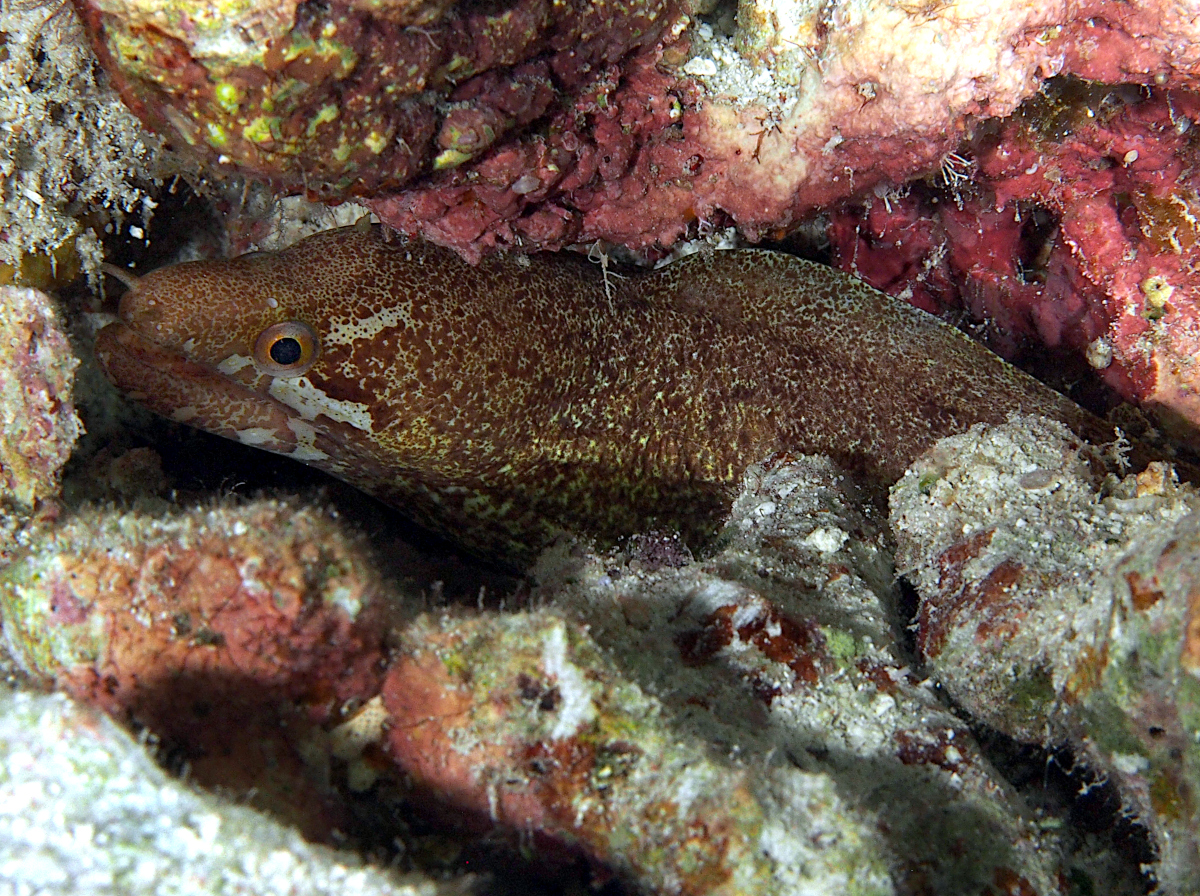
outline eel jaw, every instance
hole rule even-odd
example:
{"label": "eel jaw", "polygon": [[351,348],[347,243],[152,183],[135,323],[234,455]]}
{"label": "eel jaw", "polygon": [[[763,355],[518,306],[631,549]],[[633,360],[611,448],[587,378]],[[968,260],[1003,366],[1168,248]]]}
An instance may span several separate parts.
{"label": "eel jaw", "polygon": [[161,416],[258,448],[294,458],[342,476],[347,453],[343,440],[297,416],[284,404],[235,381],[207,365],[192,361],[147,339],[123,323],[111,323],[98,332],[95,353],[105,377],[129,397]]}

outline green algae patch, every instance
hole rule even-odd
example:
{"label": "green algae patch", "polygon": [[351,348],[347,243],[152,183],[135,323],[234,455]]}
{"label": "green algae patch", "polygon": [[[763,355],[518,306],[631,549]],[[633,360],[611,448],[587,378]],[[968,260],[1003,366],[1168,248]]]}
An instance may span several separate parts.
{"label": "green algae patch", "polygon": [[860,654],[860,647],[852,633],[837,629],[825,628],[822,632],[824,636],[827,650],[832,658],[843,665],[851,662]]}
{"label": "green algae patch", "polygon": [[46,679],[52,679],[65,668],[92,663],[104,654],[107,642],[104,617],[91,612],[92,607],[79,599],[71,589],[61,587],[63,575],[69,575],[60,557],[36,558],[29,557],[10,565],[0,572],[0,612],[6,644],[16,660],[30,674]]}

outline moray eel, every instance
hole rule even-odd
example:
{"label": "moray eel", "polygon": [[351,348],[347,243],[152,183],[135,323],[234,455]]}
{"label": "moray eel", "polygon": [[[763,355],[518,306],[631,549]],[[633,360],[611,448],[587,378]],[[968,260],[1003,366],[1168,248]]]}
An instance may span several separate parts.
{"label": "moray eel", "polygon": [[121,299],[119,317],[98,336],[97,357],[111,381],[152,410],[180,422],[319,467],[394,506],[422,524],[495,561],[523,564],[563,529],[610,540],[652,527],[673,527],[694,543],[718,524],[747,466],[781,452],[825,454],[885,485],[936,440],[980,422],[1002,422],[1015,413],[1048,414],[1098,444],[1113,437],[1113,429],[935,318],[825,266],[770,251],[742,250],[690,255],[662,269],[617,276],[570,254],[491,258],[472,268],[446,249],[386,235],[377,227],[355,226],[314,235],[283,251],[172,266],[141,277]]}

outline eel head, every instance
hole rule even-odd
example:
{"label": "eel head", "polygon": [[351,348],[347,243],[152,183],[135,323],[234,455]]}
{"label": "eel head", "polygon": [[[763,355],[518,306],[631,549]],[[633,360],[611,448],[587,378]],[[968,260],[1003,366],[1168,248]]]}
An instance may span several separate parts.
{"label": "eel head", "polygon": [[102,329],[95,352],[103,371],[116,386],[147,408],[175,421],[308,463],[369,489],[392,474],[380,458],[374,423],[369,377],[356,376],[354,357],[333,333],[337,320],[327,305],[330,285],[287,253],[255,254],[227,261],[195,261],[158,270],[132,281],[119,306],[119,321]]}

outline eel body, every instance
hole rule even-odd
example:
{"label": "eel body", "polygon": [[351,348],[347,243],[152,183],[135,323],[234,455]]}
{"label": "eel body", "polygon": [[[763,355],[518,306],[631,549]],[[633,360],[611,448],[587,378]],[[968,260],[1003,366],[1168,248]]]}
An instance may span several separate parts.
{"label": "eel body", "polygon": [[1113,438],[1111,428],[938,320],[825,266],[757,249],[692,255],[659,270],[616,277],[581,259],[564,255],[488,259],[475,268],[434,245],[386,238],[379,229],[356,226],[314,235],[281,252],[177,265],[144,275],[121,300],[120,318],[101,332],[96,353],[110,380],[152,410],[181,422],[314,465],[399,508],[410,517],[485,556],[520,564],[563,529],[609,539],[653,527],[675,527],[694,540],[718,523],[747,466],[781,452],[826,454],[877,482],[891,482],[933,441],[981,422],[1002,422],[1014,413],[1045,413],[1097,443]]}

